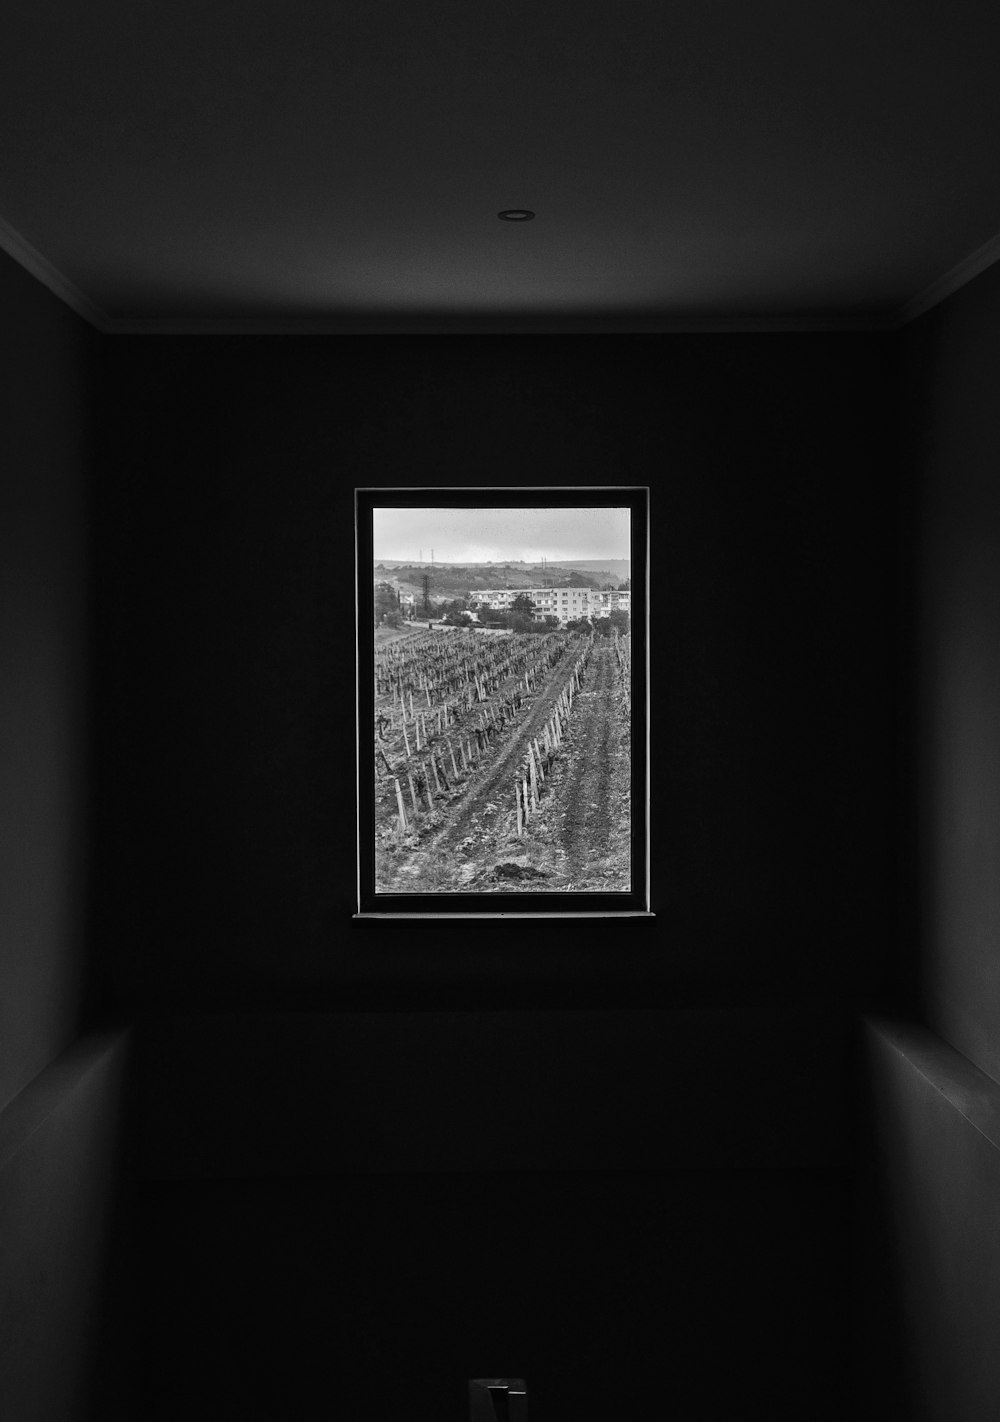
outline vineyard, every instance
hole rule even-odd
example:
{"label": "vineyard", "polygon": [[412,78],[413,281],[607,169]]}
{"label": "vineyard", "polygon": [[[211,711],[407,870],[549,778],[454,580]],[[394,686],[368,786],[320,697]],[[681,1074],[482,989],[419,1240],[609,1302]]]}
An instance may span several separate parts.
{"label": "vineyard", "polygon": [[376,893],[610,890],[630,889],[630,639],[550,633],[488,637],[477,631],[418,631],[376,647],[374,733]]}

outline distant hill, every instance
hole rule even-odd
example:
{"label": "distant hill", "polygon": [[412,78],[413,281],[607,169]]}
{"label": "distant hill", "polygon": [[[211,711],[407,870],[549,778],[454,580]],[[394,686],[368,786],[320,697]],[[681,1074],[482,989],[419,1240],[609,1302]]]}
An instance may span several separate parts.
{"label": "distant hill", "polygon": [[622,580],[631,576],[631,559],[599,559],[597,560],[573,560],[547,563],[548,568],[564,568],[568,570],[579,570],[585,573],[609,573],[609,579]]}
{"label": "distant hill", "polygon": [[525,588],[539,584],[541,574],[532,572],[525,564],[472,565],[435,563],[419,565],[393,560],[376,560],[374,568],[375,582],[384,579],[393,583],[403,592],[422,591],[424,574],[429,576],[432,594],[454,597],[460,594],[493,588]]}
{"label": "distant hill", "polygon": [[523,587],[538,586],[543,581],[562,581],[574,572],[584,575],[595,587],[607,582],[617,584],[631,576],[630,559],[565,560],[540,564],[530,564],[517,560],[484,564],[431,563],[416,564],[411,561],[375,558],[375,580],[385,575],[408,588],[421,588],[423,574],[430,574],[435,591],[500,587]]}

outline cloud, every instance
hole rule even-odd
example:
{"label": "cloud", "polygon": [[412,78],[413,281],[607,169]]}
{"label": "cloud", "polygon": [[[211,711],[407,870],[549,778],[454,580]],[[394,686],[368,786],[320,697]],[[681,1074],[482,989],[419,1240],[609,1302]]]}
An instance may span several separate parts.
{"label": "cloud", "polygon": [[407,559],[431,561],[432,551],[435,562],[540,561],[542,557],[555,561],[572,559],[629,558],[629,509],[580,507],[574,508],[474,508],[452,509],[430,508],[376,508],[373,513],[375,558]]}

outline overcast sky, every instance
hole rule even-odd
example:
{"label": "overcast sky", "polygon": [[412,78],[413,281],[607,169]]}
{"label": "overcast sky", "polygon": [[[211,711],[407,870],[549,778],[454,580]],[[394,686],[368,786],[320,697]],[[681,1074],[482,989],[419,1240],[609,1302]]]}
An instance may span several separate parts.
{"label": "overcast sky", "polygon": [[432,548],[435,562],[466,563],[514,561],[538,562],[543,556],[552,561],[630,557],[629,508],[532,508],[480,509],[409,508],[405,509],[379,508],[373,509],[373,543],[375,559],[430,561]]}

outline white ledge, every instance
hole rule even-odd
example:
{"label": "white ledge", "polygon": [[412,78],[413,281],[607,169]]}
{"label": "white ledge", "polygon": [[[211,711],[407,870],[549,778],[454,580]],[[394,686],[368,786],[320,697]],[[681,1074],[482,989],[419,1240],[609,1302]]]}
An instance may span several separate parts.
{"label": "white ledge", "polygon": [[655,913],[644,910],[608,910],[548,911],[535,910],[436,912],[416,912],[370,911],[354,913],[353,919],[455,919],[506,919],[510,918],[525,919],[586,918],[654,918]]}

